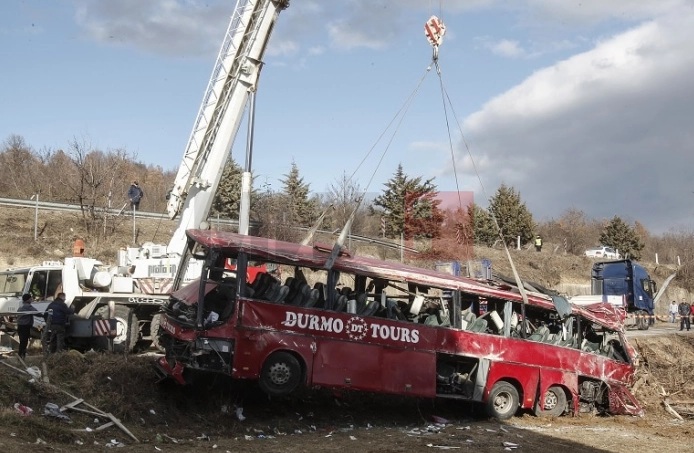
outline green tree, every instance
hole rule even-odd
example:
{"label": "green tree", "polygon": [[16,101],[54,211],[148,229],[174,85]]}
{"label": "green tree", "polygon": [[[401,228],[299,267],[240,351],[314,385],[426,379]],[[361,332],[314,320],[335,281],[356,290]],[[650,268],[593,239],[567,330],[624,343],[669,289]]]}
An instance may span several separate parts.
{"label": "green tree", "polygon": [[628,256],[633,259],[638,260],[641,256],[641,252],[644,247],[644,243],[636,232],[635,228],[630,226],[626,223],[618,216],[614,216],[610,222],[605,227],[600,236],[600,241],[603,245],[612,247],[618,250],[622,256]]}
{"label": "green tree", "polygon": [[482,244],[490,247],[495,243],[498,238],[496,227],[488,211],[474,203],[468,206],[468,216],[471,220],[470,224],[472,225],[474,241],[477,244]]}
{"label": "green tree", "polygon": [[386,236],[394,237],[404,233],[407,238],[420,237],[435,238],[439,237],[444,216],[439,206],[441,201],[437,199],[438,193],[432,179],[422,181],[421,177],[410,178],[405,173],[400,163],[394,175],[385,185],[385,191],[374,200],[373,204],[384,209],[384,215],[386,222]]}
{"label": "green tree", "polygon": [[[224,168],[217,192],[213,201],[211,213],[233,219],[238,219],[240,207],[241,188],[243,169],[231,158],[229,158]],[[255,190],[251,187],[250,201],[252,210],[257,197]]]}
{"label": "green tree", "polygon": [[314,223],[317,218],[317,208],[318,202],[316,198],[309,198],[310,187],[300,175],[299,170],[295,162],[292,162],[290,171],[281,182],[283,185],[283,194],[286,200],[285,210],[290,214],[290,221],[294,224],[309,227]]}
{"label": "green tree", "polygon": [[530,212],[520,198],[520,194],[512,188],[502,184],[497,191],[495,195],[490,198],[489,205],[489,211],[495,218],[502,233],[503,239],[507,245],[515,245],[518,236],[520,236],[521,244],[526,244],[533,238],[534,223]]}

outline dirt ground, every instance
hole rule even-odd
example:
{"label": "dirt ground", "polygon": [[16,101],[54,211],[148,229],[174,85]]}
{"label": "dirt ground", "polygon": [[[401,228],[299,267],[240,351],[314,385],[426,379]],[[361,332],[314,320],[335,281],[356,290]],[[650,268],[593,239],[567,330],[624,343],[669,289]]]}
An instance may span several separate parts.
{"label": "dirt ground", "polygon": [[[133,452],[243,451],[248,452],[280,451],[301,453],[321,451],[402,452],[433,450],[479,451],[483,452],[560,450],[576,452],[624,452],[665,450],[669,452],[690,452],[694,425],[694,386],[690,378],[694,369],[694,337],[672,335],[632,339],[641,352],[642,358],[634,391],[646,411],[645,417],[582,415],[577,417],[539,418],[523,412],[505,423],[488,420],[477,406],[448,401],[412,399],[355,393],[339,394],[323,390],[313,390],[292,398],[269,400],[253,384],[233,382],[219,377],[197,382],[195,387],[180,387],[168,382],[158,383],[153,367],[154,357],[67,353],[50,357],[45,361],[49,385],[25,373],[26,367],[11,355],[0,359],[0,451],[67,452],[97,451],[122,446]],[[77,397],[88,403],[74,406],[92,413],[65,410],[70,421],[44,414],[47,402],[61,406],[74,402]],[[137,442],[116,426],[96,430],[110,419],[93,413],[112,413],[135,438]],[[26,361],[27,367],[42,367],[42,357],[38,352]],[[14,406],[17,402],[34,410],[31,415],[22,415]],[[683,417],[681,421],[664,410],[664,400]]]}

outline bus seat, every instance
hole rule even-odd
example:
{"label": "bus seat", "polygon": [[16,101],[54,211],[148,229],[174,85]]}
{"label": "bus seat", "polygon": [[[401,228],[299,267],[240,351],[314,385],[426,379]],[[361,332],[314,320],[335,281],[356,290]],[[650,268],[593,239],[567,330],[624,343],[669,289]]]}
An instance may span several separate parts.
{"label": "bus seat", "polygon": [[415,296],[413,301],[410,307],[409,308],[409,313],[415,316],[417,316],[420,312],[422,306],[425,299],[423,295],[419,295]]}
{"label": "bus seat", "polygon": [[356,306],[357,314],[361,314],[365,309],[367,304],[367,297],[368,297],[366,293],[361,293],[356,296]]}
{"label": "bus seat", "polygon": [[471,311],[462,311],[462,319],[468,322],[468,326],[472,324],[477,318],[475,314]]}
{"label": "bus seat", "polygon": [[348,301],[346,296],[345,295],[341,295],[337,298],[335,306],[334,311],[340,312],[344,312],[346,308],[347,302]]}
{"label": "bus seat", "polygon": [[288,303],[292,305],[301,306],[305,297],[304,292],[305,288],[307,291],[309,287],[306,282],[301,282],[297,284],[293,292],[292,290],[292,298],[288,299]]}
{"label": "bus seat", "polygon": [[307,286],[308,296],[304,301],[302,306],[309,308],[314,307],[318,301],[319,297],[319,290],[317,289],[308,289],[308,287]]}
{"label": "bus seat", "polygon": [[374,316],[378,311],[381,307],[380,301],[376,300],[370,300],[372,301],[367,301],[364,309],[359,313],[358,314],[362,316]]}
{"label": "bus seat", "polygon": [[400,309],[398,305],[397,301],[390,299],[386,299],[387,318],[397,320],[405,320],[407,319]]}
{"label": "bus seat", "polygon": [[581,345],[581,350],[587,352],[599,352],[600,348],[600,343],[595,343],[591,342],[586,339],[584,339]]}
{"label": "bus seat", "polygon": [[282,285],[278,287],[277,295],[276,293],[275,297],[271,300],[274,302],[281,303],[283,303],[289,291],[289,287],[286,286],[286,285]]}
{"label": "bus seat", "polygon": [[482,318],[477,318],[468,326],[467,330],[473,332],[479,332],[477,333],[485,332],[488,324],[487,320]]}
{"label": "bus seat", "polygon": [[545,342],[550,333],[549,329],[547,328],[548,327],[543,325],[539,327],[527,338],[532,341]]}

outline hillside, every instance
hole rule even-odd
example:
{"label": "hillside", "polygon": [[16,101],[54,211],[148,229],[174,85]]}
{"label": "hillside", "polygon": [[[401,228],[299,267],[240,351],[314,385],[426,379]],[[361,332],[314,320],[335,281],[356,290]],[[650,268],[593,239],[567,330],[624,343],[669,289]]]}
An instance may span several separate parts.
{"label": "hillside", "polygon": [[[26,367],[13,357],[0,357],[0,446],[2,451],[71,452],[103,451],[105,447],[124,447],[133,452],[183,452],[204,450],[257,452],[276,451],[295,453],[334,451],[351,451],[399,453],[437,448],[464,451],[495,452],[509,450],[507,442],[514,444],[522,451],[544,451],[550,443],[557,450],[576,452],[613,452],[654,451],[666,445],[669,452],[691,452],[691,423],[694,388],[689,379],[694,365],[694,348],[689,335],[669,335],[661,337],[644,337],[633,341],[643,358],[633,391],[645,410],[645,417],[581,415],[577,417],[539,418],[525,412],[505,422],[487,420],[477,406],[450,400],[431,400],[359,393],[316,390],[285,398],[267,398],[254,384],[234,382],[222,377],[197,381],[194,387],[180,387],[168,382],[158,383],[152,365],[153,357],[73,352],[48,357],[43,368],[39,351],[30,351],[26,365],[47,371],[38,380],[25,373]],[[77,401],[75,407],[88,412],[69,409],[64,412],[68,419],[43,414],[48,402],[60,407]],[[663,401],[668,401],[685,419],[679,422],[666,412]],[[109,420],[103,413],[113,415],[136,439],[114,425],[103,427]],[[14,408],[15,403],[33,409],[33,414],[23,415]],[[673,352],[682,360],[671,360]]]}
{"label": "hillside", "polygon": [[[136,219],[134,227],[132,217],[125,215],[109,219],[105,222],[92,227],[100,232],[113,230],[108,239],[93,239],[102,235],[86,234],[85,223],[80,214],[40,211],[38,218],[38,240],[34,242],[34,210],[30,208],[16,208],[6,207],[0,211],[0,227],[3,233],[0,243],[0,268],[13,267],[49,260],[61,259],[71,254],[74,239],[79,237],[85,240],[87,255],[107,262],[114,262],[119,248],[147,242],[167,243],[176,224],[163,215],[161,219],[155,220]],[[546,242],[541,253],[533,249],[511,250],[511,254],[519,274],[524,279],[558,291],[566,295],[584,294],[589,291],[590,271],[593,260],[582,256],[564,254],[556,244]],[[474,247],[475,259],[489,259],[492,263],[493,272],[512,277],[512,272],[504,250],[485,247]],[[382,246],[353,241],[351,247],[359,254],[399,259],[399,252]],[[671,284],[665,295],[659,302],[656,313],[665,316],[669,301],[691,296],[684,290]],[[675,270],[672,266],[658,266],[654,263],[642,262],[659,285]],[[432,262],[414,260],[415,264],[425,267],[433,266]],[[330,242],[335,238],[325,237],[319,240]],[[225,225],[212,225],[223,229]]]}

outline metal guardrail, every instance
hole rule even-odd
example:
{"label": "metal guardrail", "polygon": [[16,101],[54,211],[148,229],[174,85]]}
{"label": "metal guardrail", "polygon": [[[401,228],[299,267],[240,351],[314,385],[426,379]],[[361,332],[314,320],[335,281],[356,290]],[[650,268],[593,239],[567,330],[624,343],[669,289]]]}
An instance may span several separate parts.
{"label": "metal guardrail", "polygon": [[[6,198],[0,198],[0,206],[6,206],[37,209],[47,211],[70,212],[81,212],[82,208],[80,205],[61,203],[26,200]],[[373,238],[365,236],[349,234],[348,238],[356,241],[369,243],[399,250],[401,249],[413,253],[419,253],[416,249],[383,239]],[[133,212],[128,209],[119,209],[99,207],[95,207],[96,211],[115,215],[130,216]],[[136,218],[155,219],[169,219],[166,215],[162,213],[149,212],[143,211],[136,211]],[[221,224],[238,227],[238,220],[234,219],[215,218],[208,221],[213,224]],[[339,232],[323,230],[317,230],[318,233],[324,234],[332,236],[337,236]],[[261,225],[257,222],[251,222],[250,227],[258,227]],[[308,231],[310,228],[302,227],[295,227],[300,231]]]}

